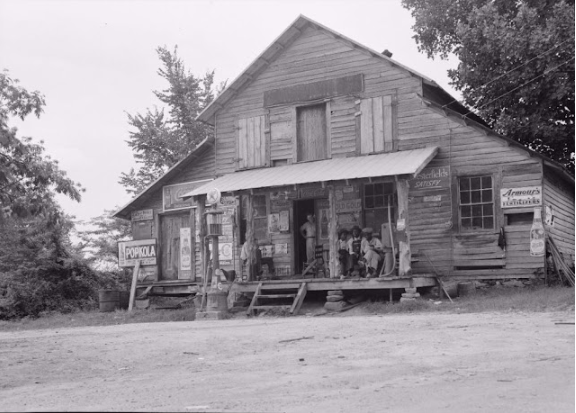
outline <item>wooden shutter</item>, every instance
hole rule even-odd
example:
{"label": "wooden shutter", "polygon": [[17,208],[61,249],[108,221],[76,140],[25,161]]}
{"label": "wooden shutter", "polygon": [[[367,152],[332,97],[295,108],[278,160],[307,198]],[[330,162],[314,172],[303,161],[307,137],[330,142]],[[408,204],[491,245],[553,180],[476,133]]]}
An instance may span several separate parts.
{"label": "wooden shutter", "polygon": [[360,105],[361,116],[360,141],[360,154],[367,154],[377,152],[389,152],[395,150],[396,132],[396,119],[395,106],[393,96],[388,95],[373,98],[363,99]]}
{"label": "wooden shutter", "polygon": [[255,117],[239,119],[238,124],[237,156],[238,162],[238,169],[242,169],[268,166],[269,162],[268,151],[268,143],[266,137],[266,116],[257,116]]}

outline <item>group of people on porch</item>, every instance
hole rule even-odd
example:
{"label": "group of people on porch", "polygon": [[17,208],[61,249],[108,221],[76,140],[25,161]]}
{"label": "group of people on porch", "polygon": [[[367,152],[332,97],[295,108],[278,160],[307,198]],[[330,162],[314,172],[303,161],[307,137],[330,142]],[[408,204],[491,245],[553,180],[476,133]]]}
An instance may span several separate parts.
{"label": "group of people on porch", "polygon": [[392,259],[391,254],[391,249],[384,246],[378,238],[373,236],[373,230],[370,226],[361,230],[358,226],[354,226],[350,232],[346,229],[341,229],[338,234],[338,250],[341,273],[343,277],[359,276],[369,278],[379,277],[378,270],[382,268],[386,260]]}

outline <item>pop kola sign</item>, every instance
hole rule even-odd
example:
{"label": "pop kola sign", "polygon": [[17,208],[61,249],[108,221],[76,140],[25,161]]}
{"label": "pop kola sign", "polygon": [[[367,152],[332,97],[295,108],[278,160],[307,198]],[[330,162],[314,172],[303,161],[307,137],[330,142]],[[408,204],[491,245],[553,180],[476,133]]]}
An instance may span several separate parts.
{"label": "pop kola sign", "polygon": [[509,188],[504,188],[500,190],[501,207],[504,208],[533,207],[538,207],[542,206],[542,186],[533,186],[531,187]]}
{"label": "pop kola sign", "polygon": [[157,265],[157,252],[156,239],[148,239],[146,240],[141,240],[121,242],[118,243],[119,251],[119,267],[134,267],[139,260],[141,265]]}

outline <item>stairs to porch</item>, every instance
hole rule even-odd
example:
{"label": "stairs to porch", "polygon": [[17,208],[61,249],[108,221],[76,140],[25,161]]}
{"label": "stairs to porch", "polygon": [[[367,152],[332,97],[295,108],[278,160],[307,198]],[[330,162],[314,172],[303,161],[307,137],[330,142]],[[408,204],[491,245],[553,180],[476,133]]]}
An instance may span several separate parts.
{"label": "stairs to porch", "polygon": [[[296,315],[302,304],[307,292],[307,282],[295,283],[296,282],[279,283],[268,283],[261,281],[258,285],[246,314],[250,316],[257,314],[258,310],[277,309],[287,309],[291,315]],[[275,304],[267,303],[262,305],[260,301],[275,302]],[[292,304],[285,304],[288,299],[293,299]],[[284,301],[284,304],[278,304],[278,299]]]}

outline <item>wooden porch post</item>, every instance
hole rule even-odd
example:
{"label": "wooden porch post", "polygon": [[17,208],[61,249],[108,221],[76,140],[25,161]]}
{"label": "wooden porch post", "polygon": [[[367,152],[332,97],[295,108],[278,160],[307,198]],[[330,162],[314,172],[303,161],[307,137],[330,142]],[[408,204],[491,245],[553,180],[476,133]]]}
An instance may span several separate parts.
{"label": "wooden porch post", "polygon": [[245,210],[247,223],[246,228],[246,235],[245,240],[248,254],[247,263],[247,273],[248,281],[253,281],[254,274],[252,274],[253,256],[252,252],[254,247],[253,243],[254,233],[253,205],[253,199],[251,194],[248,194],[247,197],[246,212]]}
{"label": "wooden porch post", "polygon": [[337,246],[338,237],[337,232],[337,219],[335,205],[335,190],[333,185],[328,186],[329,202],[330,219],[329,224],[329,264],[330,278],[338,278],[339,274],[339,264]]}
{"label": "wooden porch post", "polygon": [[409,219],[408,210],[408,199],[409,185],[407,179],[396,179],[397,192],[398,198],[398,211],[397,236],[399,243],[399,276],[406,276],[411,274],[411,262],[410,239]]}
{"label": "wooden porch post", "polygon": [[207,226],[206,222],[205,213],[206,195],[201,195],[196,198],[197,208],[197,226],[199,230],[200,244],[200,255],[202,272],[201,276],[203,280],[206,276],[207,271],[208,267],[207,252],[208,252],[206,246],[205,239],[207,232]]}

